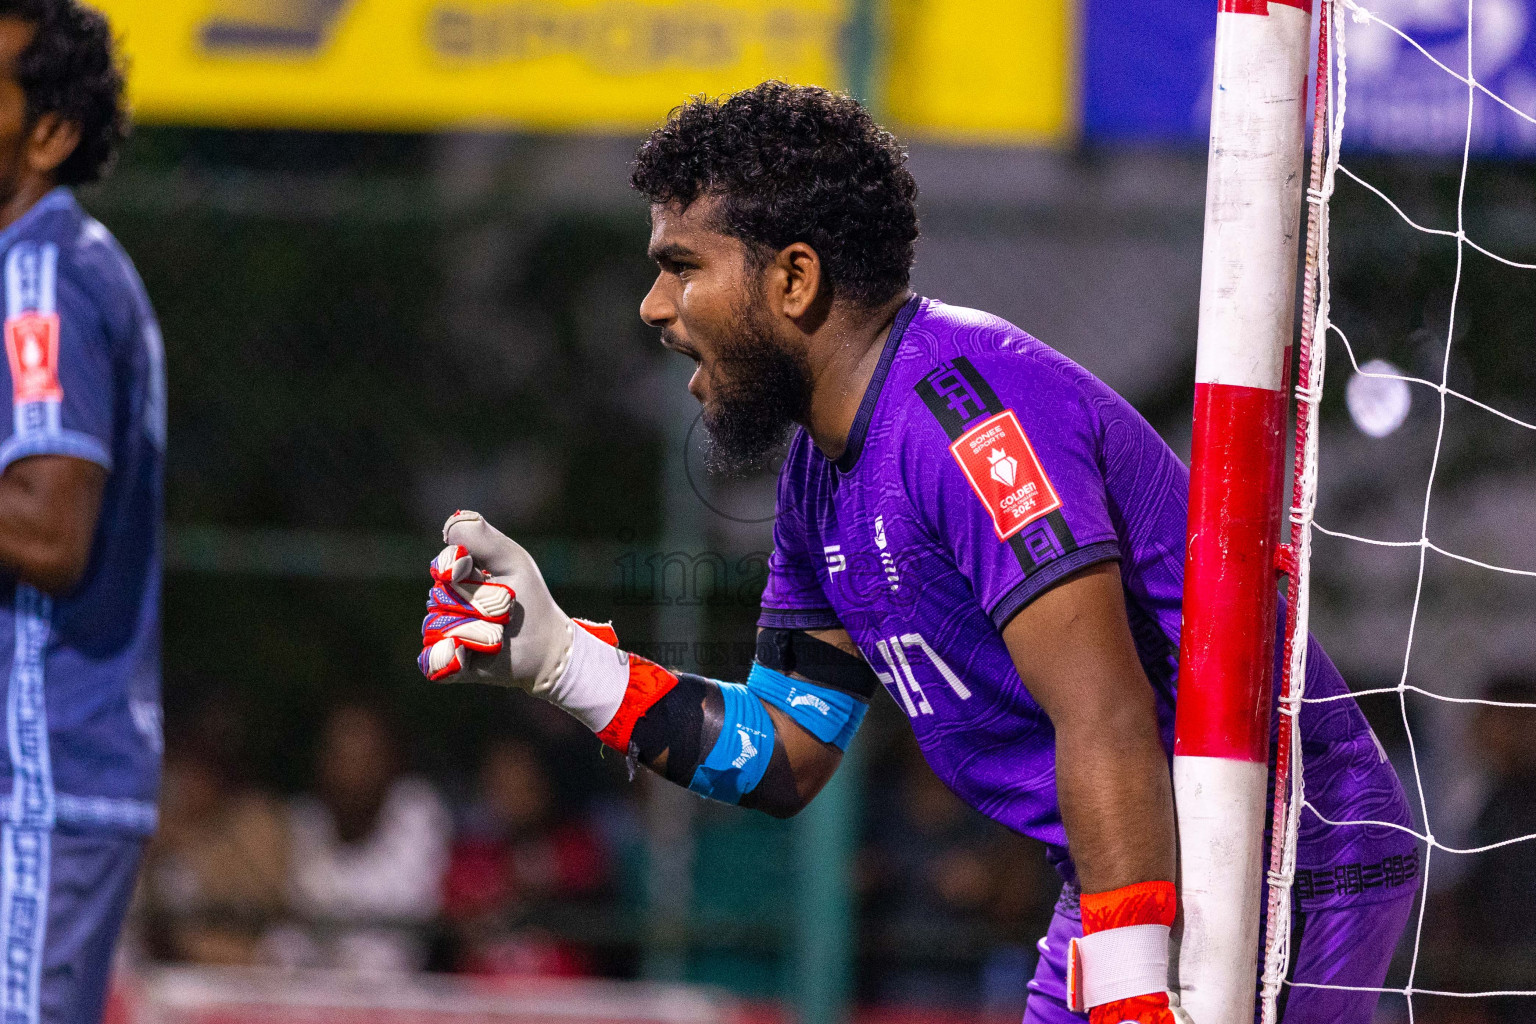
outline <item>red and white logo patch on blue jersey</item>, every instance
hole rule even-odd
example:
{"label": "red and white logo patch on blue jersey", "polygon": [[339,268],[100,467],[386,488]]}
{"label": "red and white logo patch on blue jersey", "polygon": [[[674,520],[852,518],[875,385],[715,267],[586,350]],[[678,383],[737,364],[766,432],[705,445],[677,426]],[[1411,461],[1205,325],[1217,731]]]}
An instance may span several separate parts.
{"label": "red and white logo patch on blue jersey", "polygon": [[13,385],[13,402],[18,405],[41,401],[60,401],[63,393],[59,381],[59,318],[57,313],[42,313],[29,311],[8,317],[4,324],[5,343]]}
{"label": "red and white logo patch on blue jersey", "polygon": [[999,540],[1006,540],[1032,522],[1060,508],[1062,503],[1012,410],[1003,410],[968,430],[950,445],[951,452],[992,518]]}

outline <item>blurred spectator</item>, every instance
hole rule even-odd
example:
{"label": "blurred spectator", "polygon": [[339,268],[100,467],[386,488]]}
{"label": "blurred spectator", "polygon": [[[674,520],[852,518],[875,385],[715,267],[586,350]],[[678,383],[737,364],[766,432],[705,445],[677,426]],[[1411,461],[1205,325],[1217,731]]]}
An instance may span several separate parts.
{"label": "blurred spectator", "polygon": [[447,865],[451,823],[438,795],[425,780],[402,775],[399,745],[382,713],[368,704],[346,704],[334,709],[324,726],[318,751],[314,793],[295,797],[289,808],[292,854],[288,885],[292,909],[307,920],[308,927],[288,927],[270,937],[272,957],[287,966],[324,966],[368,973],[394,973],[421,969],[427,960],[427,931],[440,908],[442,879]]}
{"label": "blurred spectator", "polygon": [[598,837],[587,823],[557,808],[547,767],[535,746],[519,739],[501,738],[491,744],[480,765],[478,797],[468,810],[461,836],[454,847],[445,887],[444,908],[461,946],[460,967],[470,972],[506,976],[549,975],[571,976],[591,973],[591,957],[580,945],[557,939],[531,922],[562,917],[570,923],[574,904],[604,894],[609,880]]}
{"label": "blurred spectator", "polygon": [[1061,881],[1046,865],[1038,844],[998,828],[964,805],[930,770],[913,743],[904,749],[899,782],[884,798],[887,803],[871,816],[877,830],[863,856],[863,881],[868,901],[873,1000],[883,1003],[962,1008],[984,1006],[990,1010],[1021,1013],[1036,954],[1032,943],[1043,931]]}
{"label": "blurred spectator", "polygon": [[284,910],[288,844],[280,806],[274,800],[238,783],[237,754],[241,747],[236,714],[215,703],[167,750],[164,768],[159,829],[148,850],[140,894],[146,951],[157,958],[209,964],[249,964],[257,961],[261,932]]}
{"label": "blurred spectator", "polygon": [[[1468,866],[1459,883],[1440,898],[1430,912],[1430,927],[1425,934],[1427,967],[1432,974],[1459,988],[1475,990],[1536,990],[1536,915],[1528,911],[1536,906],[1536,841],[1514,843],[1468,856]],[[1479,706],[1472,731],[1477,753],[1488,775],[1487,794],[1470,833],[1470,845],[1477,848],[1536,833],[1536,708]],[[1536,681],[1511,677],[1494,681],[1483,695],[1491,701],[1536,705]],[[1486,1001],[1487,1020],[1500,1023],[1529,1019],[1529,1000]]]}

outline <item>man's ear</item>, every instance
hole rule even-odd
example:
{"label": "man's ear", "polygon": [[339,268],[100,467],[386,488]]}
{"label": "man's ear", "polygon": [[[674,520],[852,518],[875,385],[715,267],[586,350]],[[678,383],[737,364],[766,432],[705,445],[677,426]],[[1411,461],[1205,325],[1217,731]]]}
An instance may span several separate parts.
{"label": "man's ear", "polygon": [[819,257],[813,248],[802,242],[795,242],[781,251],[774,260],[782,290],[780,298],[782,314],[791,319],[800,319],[810,312],[822,295],[824,282]]}
{"label": "man's ear", "polygon": [[74,152],[80,142],[81,132],[78,123],[55,112],[48,112],[37,118],[28,136],[26,157],[29,168],[38,174],[51,175]]}

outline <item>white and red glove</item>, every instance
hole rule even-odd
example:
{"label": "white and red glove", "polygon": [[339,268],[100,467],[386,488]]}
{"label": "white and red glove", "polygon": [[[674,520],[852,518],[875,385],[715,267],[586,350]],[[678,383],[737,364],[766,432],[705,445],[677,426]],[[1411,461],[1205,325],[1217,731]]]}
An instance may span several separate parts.
{"label": "white and red glove", "polygon": [[424,674],[433,681],[443,680],[464,670],[468,665],[467,651],[494,654],[502,649],[504,629],[512,610],[515,591],[506,584],[492,581],[487,574],[475,569],[471,558],[463,546],[451,545],[443,550],[430,565],[429,572],[434,582],[428,597],[428,614],[423,623],[423,649],[418,662]]}
{"label": "white and red glove", "polygon": [[593,730],[604,743],[626,754],[635,722],[676,684],[676,677],[648,660],[619,650],[613,627],[570,618],[554,600],[531,554],[473,512],[461,511],[448,518],[443,529],[444,548],[428,568],[433,581],[422,631],[423,646],[417,663],[430,681],[480,681],[523,689],[566,710]]}
{"label": "white and red glove", "polygon": [[1070,941],[1068,961],[1068,1008],[1088,1013],[1090,1024],[1192,1024],[1175,995],[1168,990],[1169,935],[1177,912],[1177,894],[1173,882],[1155,881],[1135,884],[1104,893],[1083,893],[1080,900],[1084,937]]}

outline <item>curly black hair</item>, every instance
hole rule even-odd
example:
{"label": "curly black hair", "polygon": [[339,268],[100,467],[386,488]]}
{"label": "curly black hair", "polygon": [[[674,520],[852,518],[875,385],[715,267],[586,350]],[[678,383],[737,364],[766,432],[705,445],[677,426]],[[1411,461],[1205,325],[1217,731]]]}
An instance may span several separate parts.
{"label": "curly black hair", "polygon": [[76,186],[98,180],[108,171],[130,128],[124,97],[124,75],[115,55],[112,34],[106,18],[99,11],[72,0],[0,0],[0,17],[19,19],[36,26],[35,36],[19,59],[15,74],[26,98],[28,123],[52,112],[80,127],[80,142],[54,172],[57,184]]}
{"label": "curly black hair", "polygon": [[702,196],[720,197],[724,231],[759,249],[759,255],[776,252],[798,240],[816,250],[834,296],[870,308],[901,294],[907,288],[917,235],[916,184],[906,165],[903,148],[854,98],[821,88],[769,82],[717,99],[699,96],[676,108],[639,148],[630,184],[653,203],[678,203],[686,207]]}

